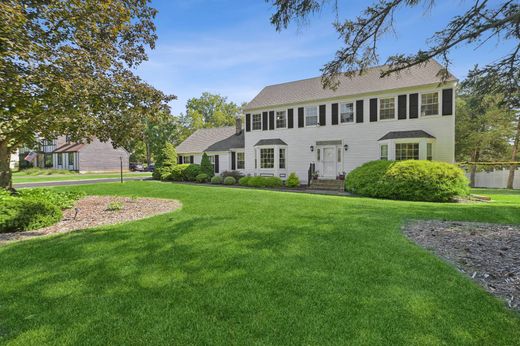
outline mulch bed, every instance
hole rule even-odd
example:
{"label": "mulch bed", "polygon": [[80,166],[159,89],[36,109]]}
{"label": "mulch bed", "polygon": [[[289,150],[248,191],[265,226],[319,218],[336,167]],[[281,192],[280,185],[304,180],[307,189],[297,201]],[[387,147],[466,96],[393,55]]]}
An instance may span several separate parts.
{"label": "mulch bed", "polygon": [[[89,196],[76,202],[74,208],[63,211],[63,219],[59,222],[51,226],[32,231],[8,233],[0,233],[0,246],[15,241],[29,239],[59,233],[65,233],[83,229],[120,223],[137,220],[173,211],[181,207],[181,203],[178,200],[150,198],[137,198],[106,196]],[[106,210],[110,203],[121,203],[122,207],[121,210]]]}
{"label": "mulch bed", "polygon": [[469,222],[421,221],[407,224],[403,230],[408,237],[420,245],[438,255],[454,265],[461,271],[477,282],[489,292],[503,300],[512,309],[520,311],[520,227],[503,225]]}

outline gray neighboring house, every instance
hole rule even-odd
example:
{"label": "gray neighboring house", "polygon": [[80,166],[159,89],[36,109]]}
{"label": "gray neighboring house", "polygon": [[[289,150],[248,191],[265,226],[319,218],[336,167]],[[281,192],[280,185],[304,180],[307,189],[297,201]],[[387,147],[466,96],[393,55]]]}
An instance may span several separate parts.
{"label": "gray neighboring house", "polygon": [[225,171],[233,170],[244,171],[245,167],[244,146],[244,131],[243,133],[241,118],[237,118],[235,127],[206,128],[197,130],[177,147],[178,163],[191,163],[200,164],[203,153],[206,153],[214,166],[215,173],[221,173]]}

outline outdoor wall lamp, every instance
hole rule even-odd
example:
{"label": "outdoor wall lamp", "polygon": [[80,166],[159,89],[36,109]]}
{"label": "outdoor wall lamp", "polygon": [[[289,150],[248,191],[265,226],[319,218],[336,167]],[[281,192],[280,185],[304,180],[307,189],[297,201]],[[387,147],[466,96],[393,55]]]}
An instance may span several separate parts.
{"label": "outdoor wall lamp", "polygon": [[313,152],[314,151],[314,147],[312,144],[310,147],[310,151]]}
{"label": "outdoor wall lamp", "polygon": [[347,145],[349,144],[345,144],[344,146],[344,150],[347,151],[348,151],[349,146]]}

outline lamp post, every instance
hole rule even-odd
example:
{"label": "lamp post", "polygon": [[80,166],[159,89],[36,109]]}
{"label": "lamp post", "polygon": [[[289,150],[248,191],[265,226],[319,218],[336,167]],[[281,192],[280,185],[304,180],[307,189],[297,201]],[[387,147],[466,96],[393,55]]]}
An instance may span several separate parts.
{"label": "lamp post", "polygon": [[123,163],[122,156],[120,156],[120,180],[122,184],[123,182]]}

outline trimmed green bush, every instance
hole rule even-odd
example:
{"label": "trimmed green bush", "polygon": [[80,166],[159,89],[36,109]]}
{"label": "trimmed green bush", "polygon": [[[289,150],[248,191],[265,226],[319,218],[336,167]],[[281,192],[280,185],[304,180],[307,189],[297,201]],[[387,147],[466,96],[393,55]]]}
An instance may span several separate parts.
{"label": "trimmed green bush", "polygon": [[239,181],[244,175],[239,171],[234,170],[232,171],[225,171],[221,174],[224,179],[229,176],[233,177],[237,181]]}
{"label": "trimmed green bush", "polygon": [[295,172],[291,173],[286,181],[286,186],[289,188],[295,188],[300,186],[300,181]]}
{"label": "trimmed green bush", "polygon": [[374,161],[366,163],[350,172],[346,178],[345,185],[346,190],[357,194],[372,197],[402,200],[442,202],[452,201],[456,196],[466,196],[469,192],[468,181],[463,171],[458,167],[452,164],[442,162],[418,160],[408,160],[406,161]]}
{"label": "trimmed green bush", "polygon": [[85,192],[75,192],[71,191],[67,192],[60,192],[48,189],[40,188],[34,188],[32,189],[28,189],[18,190],[15,197],[19,197],[23,199],[37,199],[42,200],[54,205],[63,210],[64,209],[71,208],[77,200],[85,196]]}
{"label": "trimmed green bush", "polygon": [[222,184],[223,180],[221,176],[215,176],[211,178],[211,184]]}
{"label": "trimmed green bush", "polygon": [[201,172],[207,174],[208,177],[213,177],[214,175],[214,167],[210,160],[208,155],[205,153],[203,153],[200,166],[201,170]]}
{"label": "trimmed green bush", "polygon": [[169,180],[172,173],[174,169],[177,164],[177,156],[175,147],[170,143],[166,143],[160,154],[157,158],[155,165],[154,171],[152,175],[153,178],[159,180]]}
{"label": "trimmed green bush", "polygon": [[226,185],[235,185],[236,183],[236,179],[234,177],[230,176],[229,176],[225,178],[224,177],[223,184]]}
{"label": "trimmed green bush", "polygon": [[173,167],[170,175],[169,176],[168,180],[177,181],[196,181],[196,177],[201,173],[200,169],[200,165],[196,164],[178,164]]}
{"label": "trimmed green bush", "polygon": [[48,226],[60,221],[62,217],[62,213],[59,207],[41,199],[17,198],[7,198],[2,201],[2,208],[0,208],[0,233],[24,231],[32,230]]}
{"label": "trimmed green bush", "polygon": [[248,183],[251,177],[247,176],[240,178],[239,181],[239,185],[244,186],[248,186]]}
{"label": "trimmed green bush", "polygon": [[195,179],[197,183],[207,183],[209,180],[209,178],[207,174],[205,173],[201,173],[197,175]]}
{"label": "trimmed green bush", "polygon": [[240,184],[244,186],[255,187],[261,187],[274,188],[281,187],[283,186],[283,182],[280,178],[276,177],[270,177],[257,176],[253,177],[246,177],[249,179],[243,180],[242,181],[243,177],[241,180]]}

